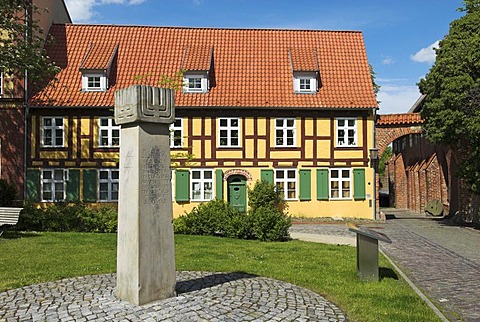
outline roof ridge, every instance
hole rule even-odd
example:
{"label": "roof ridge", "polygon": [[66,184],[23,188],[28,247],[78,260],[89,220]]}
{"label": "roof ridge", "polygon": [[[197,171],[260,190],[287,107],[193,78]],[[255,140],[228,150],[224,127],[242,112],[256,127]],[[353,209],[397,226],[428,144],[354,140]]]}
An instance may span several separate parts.
{"label": "roof ridge", "polygon": [[316,29],[299,29],[277,28],[272,27],[270,28],[259,28],[237,27],[208,27],[180,26],[166,26],[144,25],[134,25],[112,24],[102,24],[96,23],[92,24],[84,23],[54,23],[51,25],[63,25],[83,27],[108,27],[131,28],[137,28],[170,29],[188,29],[219,30],[258,31],[276,31],[299,32],[311,32],[340,33],[364,33],[360,30],[338,30]]}

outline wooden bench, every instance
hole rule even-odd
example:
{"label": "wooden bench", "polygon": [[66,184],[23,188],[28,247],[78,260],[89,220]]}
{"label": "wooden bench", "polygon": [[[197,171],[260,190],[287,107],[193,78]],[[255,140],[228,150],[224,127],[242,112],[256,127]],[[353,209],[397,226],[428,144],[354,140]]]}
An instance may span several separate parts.
{"label": "wooden bench", "polygon": [[[14,225],[18,223],[20,211],[24,209],[22,208],[4,207],[0,207],[0,227],[4,225]],[[4,231],[0,231],[0,237],[3,232]]]}

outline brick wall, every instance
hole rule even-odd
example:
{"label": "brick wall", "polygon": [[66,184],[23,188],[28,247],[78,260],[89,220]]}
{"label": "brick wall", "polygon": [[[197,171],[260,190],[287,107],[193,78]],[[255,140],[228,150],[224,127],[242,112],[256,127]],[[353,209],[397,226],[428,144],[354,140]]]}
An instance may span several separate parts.
{"label": "brick wall", "polygon": [[23,199],[24,171],[24,117],[22,105],[13,103],[7,104],[4,103],[0,105],[0,126],[1,152],[0,161],[1,173],[0,178],[5,179],[10,183],[15,185],[19,193],[19,198]]}

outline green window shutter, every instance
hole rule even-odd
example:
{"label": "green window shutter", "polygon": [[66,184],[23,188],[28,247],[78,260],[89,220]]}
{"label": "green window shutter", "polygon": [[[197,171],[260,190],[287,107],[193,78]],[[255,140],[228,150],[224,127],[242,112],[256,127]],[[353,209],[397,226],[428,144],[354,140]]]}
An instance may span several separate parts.
{"label": "green window shutter", "polygon": [[274,171],[270,169],[263,169],[265,170],[261,170],[261,179],[262,181],[266,181],[273,184],[274,182]]}
{"label": "green window shutter", "polygon": [[189,171],[187,170],[176,170],[175,177],[175,198],[177,202],[188,202],[189,200]]}
{"label": "green window shutter", "polygon": [[328,200],[329,198],[329,174],[328,169],[317,169],[317,200]]}
{"label": "green window shutter", "polygon": [[79,199],[80,183],[80,170],[76,169],[72,169],[68,171],[68,179],[66,189],[66,195],[67,201],[78,201]]}
{"label": "green window shutter", "polygon": [[95,202],[97,199],[97,170],[83,170],[83,200],[89,202]]}
{"label": "green window shutter", "polygon": [[365,169],[353,169],[354,189],[354,199],[357,200],[362,200],[366,198],[365,191],[366,193],[365,186]]}
{"label": "green window shutter", "polygon": [[311,200],[311,170],[303,169],[302,168],[299,172],[300,178],[300,200]]}
{"label": "green window shutter", "polygon": [[40,200],[40,170],[32,169],[28,169],[26,175],[26,199],[35,202],[39,202]]}
{"label": "green window shutter", "polygon": [[215,171],[216,189],[216,199],[221,200],[223,200],[223,171],[220,169],[216,169]]}

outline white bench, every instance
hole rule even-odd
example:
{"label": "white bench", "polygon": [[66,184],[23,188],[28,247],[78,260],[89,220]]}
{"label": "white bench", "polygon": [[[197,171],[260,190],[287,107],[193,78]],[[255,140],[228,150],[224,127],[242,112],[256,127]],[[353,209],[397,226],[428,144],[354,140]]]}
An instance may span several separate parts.
{"label": "white bench", "polygon": [[[14,225],[18,223],[19,218],[19,214],[23,208],[4,207],[0,207],[0,227],[4,225]],[[4,232],[0,232],[0,237],[1,235]]]}

